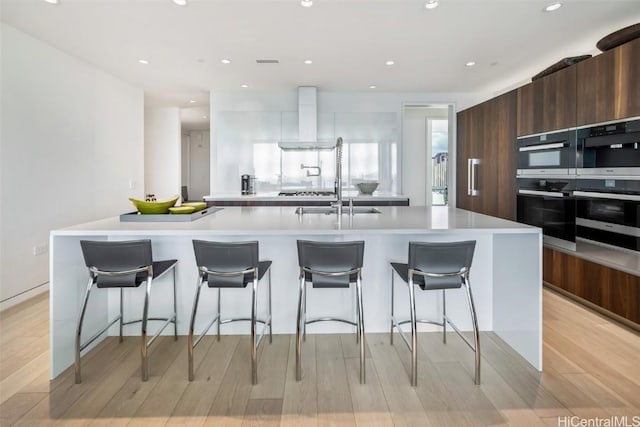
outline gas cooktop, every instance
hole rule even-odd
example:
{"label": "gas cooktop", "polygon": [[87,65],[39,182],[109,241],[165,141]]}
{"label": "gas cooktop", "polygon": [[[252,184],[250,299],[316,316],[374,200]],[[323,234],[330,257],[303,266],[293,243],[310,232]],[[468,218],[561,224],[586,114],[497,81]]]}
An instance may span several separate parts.
{"label": "gas cooktop", "polygon": [[333,196],[336,194],[331,191],[323,191],[301,190],[284,190],[279,193],[279,196]]}

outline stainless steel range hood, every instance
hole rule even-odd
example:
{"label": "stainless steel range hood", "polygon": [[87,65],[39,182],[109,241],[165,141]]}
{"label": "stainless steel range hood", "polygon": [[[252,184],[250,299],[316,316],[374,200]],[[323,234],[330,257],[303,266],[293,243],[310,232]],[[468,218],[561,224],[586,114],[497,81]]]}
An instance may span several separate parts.
{"label": "stainless steel range hood", "polygon": [[298,87],[298,123],[299,131],[297,140],[281,141],[278,142],[279,147],[284,150],[331,150],[335,148],[336,143],[332,140],[318,140],[317,135],[317,87],[305,86],[303,87]]}

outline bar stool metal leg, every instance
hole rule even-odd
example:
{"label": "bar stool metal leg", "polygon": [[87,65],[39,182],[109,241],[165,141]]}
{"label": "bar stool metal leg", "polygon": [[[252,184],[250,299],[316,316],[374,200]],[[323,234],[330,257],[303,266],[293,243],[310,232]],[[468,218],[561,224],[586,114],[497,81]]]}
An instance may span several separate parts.
{"label": "bar stool metal leg", "polygon": [[364,385],[366,381],[365,364],[365,339],[364,330],[363,307],[362,287],[360,273],[358,273],[356,287],[358,298],[358,334],[360,337],[360,383]]}
{"label": "bar stool metal leg", "polygon": [[297,321],[296,328],[296,380],[300,382],[302,378],[301,365],[301,330],[303,318],[303,296],[305,284],[304,272],[301,272],[300,281],[300,285],[298,303]]}
{"label": "bar stool metal leg", "polygon": [[76,335],[75,348],[75,383],[80,385],[81,381],[81,362],[80,358],[81,346],[81,336],[83,321],[85,314],[88,300],[94,278],[92,276],[88,282],[88,283],[83,300],[80,316],[77,327]]}
{"label": "bar stool metal leg", "polygon": [[303,288],[303,321],[302,325],[303,337],[303,341],[307,342],[306,341],[306,331],[307,311],[307,292],[306,283]]}
{"label": "bar stool metal leg", "polygon": [[151,283],[152,277],[150,273],[146,281],[145,297],[141,330],[141,375],[142,381],[147,381],[149,374],[148,364],[147,333],[147,327],[149,304]]}
{"label": "bar stool metal leg", "polygon": [[442,321],[443,327],[443,343],[446,344],[446,340],[447,330],[446,332],[447,327],[446,306],[446,296],[445,289],[443,289],[442,292],[443,313]]}
{"label": "bar stool metal leg", "polygon": [[221,336],[220,329],[221,321],[220,323],[221,317],[221,288],[218,288],[217,293],[217,316],[218,320],[217,327],[217,341],[220,341]]}
{"label": "bar stool metal leg", "polygon": [[360,306],[358,296],[358,292],[357,285],[354,294],[355,292],[355,310],[356,316],[355,320],[356,328],[356,343],[358,344],[360,341],[360,314],[359,309],[360,311]]}
{"label": "bar stool metal leg", "polygon": [[272,342],[272,307],[271,286],[271,269],[269,269],[268,274],[268,305],[269,327],[269,338],[271,344]]}
{"label": "bar stool metal leg", "polygon": [[414,288],[413,279],[410,272],[409,281],[410,308],[411,322],[411,385],[415,387],[417,384],[417,350],[418,352],[417,343],[417,327],[415,305],[415,292]]}
{"label": "bar stool metal leg", "polygon": [[391,310],[390,331],[390,344],[392,345],[394,344],[393,340],[394,326],[394,275],[393,268],[391,268]]}
{"label": "bar stool metal leg", "polygon": [[123,288],[120,288],[120,292],[119,311],[120,309],[119,315],[120,319],[119,320],[119,342],[123,342]]}
{"label": "bar stool metal leg", "polygon": [[197,286],[192,309],[188,338],[188,373],[189,381],[193,381],[194,377],[193,354],[195,346],[194,341],[194,332],[195,320],[198,306],[199,302],[199,298],[202,286],[204,282],[202,279],[203,275],[204,274],[200,273]]}
{"label": "bar stool metal leg", "polygon": [[472,320],[474,338],[475,366],[475,376],[474,381],[476,385],[480,385],[480,366],[481,362],[480,351],[480,344],[478,326],[477,319],[474,302],[469,284],[468,278],[468,274],[463,277],[463,281],[466,290],[471,314]]}
{"label": "bar stool metal leg", "polygon": [[174,341],[177,341],[178,337],[177,330],[177,300],[176,281],[176,277],[175,268],[173,268],[173,306],[174,310],[173,314],[174,326]]}
{"label": "bar stool metal leg", "polygon": [[257,353],[256,330],[257,302],[256,293],[257,292],[258,274],[257,269],[255,270],[252,291],[252,302],[251,325],[251,359],[252,365],[252,383],[256,385],[258,381],[257,372]]}

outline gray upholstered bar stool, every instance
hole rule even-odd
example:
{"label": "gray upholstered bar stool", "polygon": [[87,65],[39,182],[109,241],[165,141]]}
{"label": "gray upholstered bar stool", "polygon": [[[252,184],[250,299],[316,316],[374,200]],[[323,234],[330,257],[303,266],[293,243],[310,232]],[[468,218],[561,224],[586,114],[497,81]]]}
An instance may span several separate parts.
{"label": "gray upholstered bar stool", "polygon": [[[396,263],[391,262],[391,325],[390,340],[393,345],[393,333],[395,327],[411,351],[411,386],[417,386],[417,323],[429,323],[438,325],[443,327],[443,342],[446,343],[446,324],[449,323],[465,342],[475,353],[475,383],[480,385],[480,345],[477,318],[469,281],[469,273],[473,257],[476,241],[463,241],[443,243],[409,242],[408,264]],[[470,310],[473,329],[474,342],[472,343],[465,337],[446,315],[446,290],[460,288],[465,287]],[[416,320],[415,289],[414,285],[418,286],[423,290],[442,290],[443,312],[441,322],[430,320]],[[410,320],[397,321],[394,315],[394,270],[409,287]],[[411,323],[411,344],[406,338],[400,326],[407,323]]]}
{"label": "gray upholstered bar stool", "polygon": [[[170,323],[174,323],[174,339],[177,339],[176,290],[175,272],[176,260],[153,261],[152,256],[151,240],[140,240],[111,242],[107,241],[84,241],[80,242],[86,266],[89,270],[89,280],[85,293],[77,326],[75,345],[75,383],[81,383],[81,364],[80,355],[83,350],[115,323],[119,321],[119,329],[120,343],[123,339],[123,325],[141,322],[141,373],[142,381],[148,381],[148,348],[158,336]],[[98,288],[120,288],[120,314],[105,327],[90,338],[85,343],[81,343],[81,336],[84,317],[91,289],[94,285]],[[173,271],[173,311],[168,318],[148,318],[150,294],[152,282],[169,272]],[[142,283],[145,283],[145,296],[141,319],[124,322],[123,315],[123,289],[128,288],[138,288]],[[163,321],[164,323],[156,334],[147,341],[147,321]]]}
{"label": "gray upholstered bar stool", "polygon": [[[325,242],[298,240],[297,244],[300,272],[300,285],[297,317],[296,340],[296,380],[300,381],[302,376],[301,367],[301,342],[306,334],[306,325],[323,321],[334,321],[346,323],[356,327],[356,338],[360,345],[360,383],[365,383],[364,325],[362,291],[362,271],[364,247],[364,241],[340,242]],[[332,317],[318,318],[308,320],[306,316],[306,293],[306,285],[309,281],[316,288],[349,288],[351,284],[355,283],[356,291],[356,321]]]}
{"label": "gray upholstered bar stool", "polygon": [[[194,380],[193,351],[197,345],[213,324],[217,322],[217,339],[220,340],[220,324],[238,321],[249,321],[251,325],[251,339],[252,383],[257,385],[257,351],[267,327],[269,328],[269,341],[272,342],[271,289],[271,261],[259,261],[257,241],[241,242],[216,242],[197,240],[192,240],[199,273],[198,285],[194,299],[188,338],[188,371],[189,381]],[[243,289],[250,283],[252,284],[251,318],[221,319],[221,288]],[[209,288],[217,288],[217,314],[208,324],[201,334],[194,341],[194,327],[201,289],[205,282]],[[258,282],[269,272],[268,283],[268,317],[264,319],[257,319],[257,290]],[[256,333],[256,323],[263,323],[263,328],[258,337]]]}

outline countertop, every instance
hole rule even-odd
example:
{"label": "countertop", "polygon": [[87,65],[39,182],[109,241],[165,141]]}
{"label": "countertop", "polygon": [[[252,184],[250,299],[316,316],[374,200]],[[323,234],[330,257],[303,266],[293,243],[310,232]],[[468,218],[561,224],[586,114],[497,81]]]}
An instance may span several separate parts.
{"label": "countertop", "polygon": [[[204,201],[212,202],[243,201],[325,201],[329,202],[337,199],[335,196],[279,196],[277,192],[262,192],[251,195],[242,195],[237,193],[219,194],[208,195],[203,197]],[[355,201],[363,201],[373,199],[381,201],[408,200],[408,196],[400,195],[393,193],[376,191],[371,195],[363,195],[356,191],[343,191],[343,201],[347,201],[352,198]]]}
{"label": "countertop", "polygon": [[402,234],[415,234],[444,231],[458,233],[463,233],[468,231],[494,233],[542,233],[539,228],[455,208],[443,207],[396,206],[392,207],[379,207],[380,214],[356,214],[352,216],[343,214],[339,220],[336,214],[312,214],[296,215],[294,207],[226,207],[214,213],[191,222],[121,222],[118,216],[51,231],[53,236],[66,235],[151,235],[231,235],[316,234],[383,234],[387,233]]}

